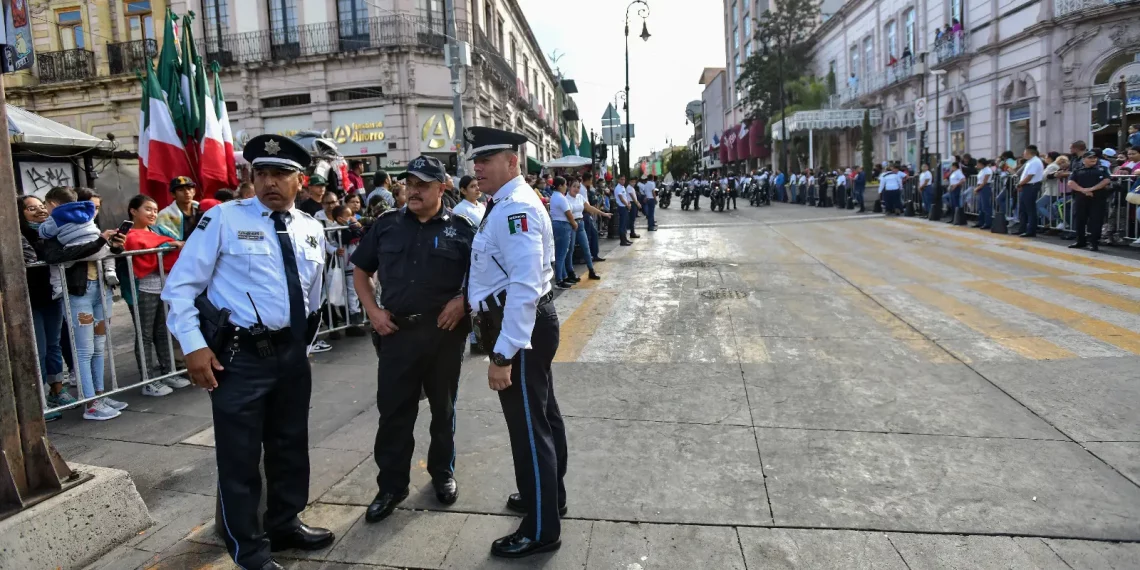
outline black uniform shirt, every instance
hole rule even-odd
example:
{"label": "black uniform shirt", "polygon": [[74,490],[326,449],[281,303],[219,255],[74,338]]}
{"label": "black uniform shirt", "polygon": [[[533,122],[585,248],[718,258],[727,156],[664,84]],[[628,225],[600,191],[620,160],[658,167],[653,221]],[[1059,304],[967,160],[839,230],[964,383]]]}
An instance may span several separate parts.
{"label": "black uniform shirt", "polygon": [[452,299],[462,294],[470,262],[472,243],[476,228],[472,221],[443,207],[431,220],[421,224],[414,213],[405,208],[387,210],[376,220],[361,241],[350,259],[355,266],[369,273],[377,272],[381,287],[381,305],[398,317],[438,311]]}
{"label": "black uniform shirt", "polygon": [[1082,164],[1080,167],[1072,172],[1069,178],[1082,188],[1093,188],[1102,181],[1109,178],[1109,174],[1105,169],[1098,165],[1091,167],[1086,167]]}

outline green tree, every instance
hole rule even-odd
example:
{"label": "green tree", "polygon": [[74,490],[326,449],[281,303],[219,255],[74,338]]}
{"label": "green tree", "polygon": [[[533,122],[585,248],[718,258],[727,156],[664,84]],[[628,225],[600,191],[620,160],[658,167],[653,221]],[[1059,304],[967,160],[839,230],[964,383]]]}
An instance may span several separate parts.
{"label": "green tree", "polygon": [[672,175],[675,180],[679,180],[683,175],[693,173],[697,160],[696,153],[688,148],[674,150],[669,154],[665,168]]}
{"label": "green tree", "polygon": [[826,78],[828,91],[828,95],[835,95],[837,92],[837,88],[835,71],[834,69],[830,69]]}
{"label": "green tree", "polygon": [[862,125],[862,166],[868,177],[873,169],[873,137],[869,110],[865,110]]}

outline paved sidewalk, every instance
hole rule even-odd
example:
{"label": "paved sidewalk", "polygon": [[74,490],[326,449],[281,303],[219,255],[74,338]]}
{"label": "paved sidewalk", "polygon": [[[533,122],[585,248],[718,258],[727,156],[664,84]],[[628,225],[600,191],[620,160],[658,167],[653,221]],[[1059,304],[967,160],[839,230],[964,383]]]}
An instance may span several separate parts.
{"label": "paved sidewalk", "polygon": [[[435,502],[425,464],[428,412],[421,406],[410,497],[389,520],[370,526],[362,517],[374,493],[375,357],[366,338],[334,342],[334,351],[316,356],[310,427],[312,478],[306,522],[333,528],[339,540],[324,551],[279,553],[288,568],[338,570],[374,568],[715,569],[1139,568],[1140,561],[1140,383],[1140,261],[1110,257],[919,221],[853,215],[842,211],[779,205],[723,213],[658,211],[661,229],[612,252],[597,269],[605,278],[562,293],[555,302],[563,324],[554,373],[570,441],[569,504],[561,551],[517,562],[490,559],[489,544],[518,524],[503,503],[515,487],[508,440],[497,398],[487,387],[483,357],[465,363],[457,408],[459,502],[448,508]],[[213,529],[215,474],[208,400],[203,392],[188,388],[164,399],[127,398],[132,407],[118,420],[94,424],[69,417],[48,427],[67,461],[120,467],[131,472],[158,525],[105,556],[90,568],[232,568]]]}

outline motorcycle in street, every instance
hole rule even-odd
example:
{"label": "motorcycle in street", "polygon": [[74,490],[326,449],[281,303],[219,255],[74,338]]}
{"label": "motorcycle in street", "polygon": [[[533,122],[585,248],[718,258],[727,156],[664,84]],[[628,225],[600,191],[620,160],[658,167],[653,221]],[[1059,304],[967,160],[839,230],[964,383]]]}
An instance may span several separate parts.
{"label": "motorcycle in street", "polygon": [[[664,187],[660,193],[659,191],[658,202],[658,206],[664,209],[668,209],[671,202],[671,197],[673,193],[674,188],[670,187]],[[674,187],[676,186],[674,183]]]}
{"label": "motorcycle in street", "polygon": [[718,183],[713,186],[710,195],[710,207],[711,211],[719,211],[723,212],[725,209],[727,195],[725,189]]}

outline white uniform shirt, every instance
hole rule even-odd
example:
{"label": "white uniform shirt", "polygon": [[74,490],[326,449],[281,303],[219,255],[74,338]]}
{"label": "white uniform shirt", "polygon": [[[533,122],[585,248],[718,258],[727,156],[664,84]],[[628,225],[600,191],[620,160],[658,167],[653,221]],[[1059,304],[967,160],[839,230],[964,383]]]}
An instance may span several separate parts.
{"label": "white uniform shirt", "polygon": [[628,196],[626,187],[619,183],[614,189],[613,195],[617,202],[618,207],[626,208],[626,201],[628,201]]}
{"label": "white uniform shirt", "polygon": [[[210,301],[217,307],[232,310],[231,323],[244,329],[256,324],[258,313],[267,329],[278,330],[290,326],[289,294],[280,243],[269,210],[256,197],[223,203],[207,211],[186,243],[169,275],[161,297],[169,306],[167,326],[186,354],[208,346],[199,329],[198,310],[193,303],[205,289]],[[318,310],[321,304],[322,272],[325,261],[325,238],[323,224],[293,207],[287,214],[286,229],[293,243],[301,288],[306,301],[306,315]],[[256,305],[257,313],[246,294],[251,295]]]}
{"label": "white uniform shirt", "polygon": [[586,194],[580,190],[577,196],[567,196],[573,216],[576,220],[583,220],[585,206],[587,202]]}
{"label": "white uniform shirt", "polygon": [[1039,157],[1035,156],[1027,161],[1022,172],[1022,180],[1028,177],[1029,179],[1027,183],[1034,184],[1042,182],[1044,175],[1044,163]]}
{"label": "white uniform shirt", "polygon": [[480,202],[473,203],[463,198],[453,209],[453,213],[457,215],[462,215],[470,219],[475,226],[478,226],[481,222],[486,210],[486,206]]}
{"label": "white uniform shirt", "polygon": [[984,186],[992,183],[993,171],[991,167],[987,166],[980,171],[977,178],[977,182],[979,186]]}
{"label": "white uniform shirt", "polygon": [[570,209],[570,204],[567,196],[562,193],[556,191],[551,194],[549,201],[549,214],[552,221],[563,222],[568,222],[566,214]]}
{"label": "white uniform shirt", "polygon": [[641,185],[641,195],[646,199],[654,199],[654,192],[656,189],[656,183],[652,181],[649,181]]}
{"label": "white uniform shirt", "polygon": [[919,178],[919,184],[920,188],[932,185],[933,181],[933,174],[928,170],[920,173]]}
{"label": "white uniform shirt", "polygon": [[[965,176],[960,169],[952,172],[949,177],[949,184],[952,190],[953,189],[965,180]],[[958,188],[960,189],[960,185]]]}
{"label": "white uniform shirt", "polygon": [[882,191],[889,191],[902,190],[903,180],[905,176],[901,171],[897,173],[888,171],[881,176],[881,184]]}
{"label": "white uniform shirt", "polygon": [[506,290],[506,302],[502,330],[493,351],[511,359],[521,349],[531,349],[531,337],[535,321],[538,300],[552,289],[550,283],[553,278],[554,246],[551,219],[541,201],[519,176],[505,184],[494,196],[496,204],[484,218],[473,241],[468,293],[471,307],[485,307],[484,299]]}

